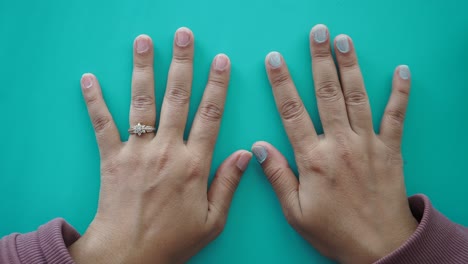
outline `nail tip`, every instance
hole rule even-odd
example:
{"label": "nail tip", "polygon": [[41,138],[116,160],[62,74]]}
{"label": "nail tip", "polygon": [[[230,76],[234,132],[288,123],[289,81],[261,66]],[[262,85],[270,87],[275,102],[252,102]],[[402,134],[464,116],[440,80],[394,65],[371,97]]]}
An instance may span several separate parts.
{"label": "nail tip", "polygon": [[319,25],[314,26],[311,31],[312,36],[315,42],[320,44],[326,42],[328,38],[327,30],[326,26],[322,24],[317,24]]}
{"label": "nail tip", "polygon": [[265,161],[268,156],[268,154],[266,148],[262,146],[253,146],[252,148],[252,152],[256,159],[259,164],[261,164]]}
{"label": "nail tip", "polygon": [[282,66],[281,54],[280,53],[276,51],[271,51],[267,56],[268,62],[273,69],[276,69]]}
{"label": "nail tip", "polygon": [[338,50],[342,53],[346,53],[349,52],[350,49],[349,38],[347,35],[341,34],[336,37],[336,46]]}
{"label": "nail tip", "polygon": [[410,70],[408,65],[400,65],[399,68],[399,74],[400,78],[404,80],[408,80],[410,77]]}

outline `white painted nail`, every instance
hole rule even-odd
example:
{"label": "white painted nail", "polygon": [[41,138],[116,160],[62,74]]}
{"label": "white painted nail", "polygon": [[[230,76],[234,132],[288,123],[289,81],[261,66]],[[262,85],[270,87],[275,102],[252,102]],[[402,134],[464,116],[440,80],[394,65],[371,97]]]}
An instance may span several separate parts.
{"label": "white painted nail", "polygon": [[270,65],[273,69],[277,69],[277,68],[281,67],[282,63],[281,56],[278,52],[271,52],[268,56],[268,61]]}
{"label": "white painted nail", "polygon": [[327,31],[327,29],[325,25],[319,24],[321,25],[316,25],[312,30],[312,34],[315,41],[315,42],[320,43],[322,43],[326,41],[328,36]]}
{"label": "white painted nail", "polygon": [[259,145],[252,147],[252,152],[254,155],[258,163],[262,164],[266,159],[268,155],[268,153],[265,147]]}
{"label": "white painted nail", "polygon": [[402,65],[400,66],[399,67],[399,74],[400,78],[402,78],[404,80],[408,80],[410,77],[410,71],[408,66],[406,65]]}
{"label": "white painted nail", "polygon": [[349,43],[349,39],[348,37],[344,35],[341,35],[336,38],[336,44],[337,48],[341,53],[345,53],[349,52],[350,48]]}

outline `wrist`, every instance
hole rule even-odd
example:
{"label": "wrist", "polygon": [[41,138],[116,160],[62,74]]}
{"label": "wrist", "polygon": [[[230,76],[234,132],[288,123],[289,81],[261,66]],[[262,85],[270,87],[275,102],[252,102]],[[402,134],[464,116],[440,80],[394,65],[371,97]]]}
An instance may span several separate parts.
{"label": "wrist", "polygon": [[405,224],[392,228],[387,228],[388,232],[382,233],[378,232],[374,232],[370,234],[359,236],[357,241],[355,241],[349,251],[344,252],[336,259],[341,263],[373,263],[390,254],[404,244],[414,232],[418,225],[417,220],[412,215],[405,217]]}
{"label": "wrist", "polygon": [[[95,223],[92,223],[84,235],[68,248],[70,254],[76,264],[85,264],[89,263],[102,264],[127,263],[136,263],[140,264],[149,263],[172,263],[164,254],[158,253],[156,248],[151,254],[146,254],[138,250],[141,248],[138,244],[139,241],[135,241],[125,235],[123,230],[130,230],[126,228],[115,229],[109,228],[109,225],[99,225]],[[144,258],[144,256],[153,256],[153,259]]]}

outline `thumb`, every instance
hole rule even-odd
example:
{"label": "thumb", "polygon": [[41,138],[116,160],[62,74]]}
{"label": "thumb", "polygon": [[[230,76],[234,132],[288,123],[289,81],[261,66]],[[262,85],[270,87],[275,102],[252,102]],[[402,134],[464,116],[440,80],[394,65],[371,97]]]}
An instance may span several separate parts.
{"label": "thumb", "polygon": [[209,189],[208,193],[209,211],[215,214],[214,219],[216,222],[221,221],[224,225],[233,196],[243,173],[246,169],[252,157],[252,153],[244,150],[241,150],[234,153],[225,160],[220,166],[217,171],[214,179]]}
{"label": "thumb", "polygon": [[293,219],[298,219],[298,216],[301,215],[301,210],[299,202],[299,183],[297,179],[284,156],[274,147],[270,144],[266,142],[257,142],[252,146],[252,151],[258,161],[261,165],[265,174],[270,182],[278,197],[287,220],[291,223]]}

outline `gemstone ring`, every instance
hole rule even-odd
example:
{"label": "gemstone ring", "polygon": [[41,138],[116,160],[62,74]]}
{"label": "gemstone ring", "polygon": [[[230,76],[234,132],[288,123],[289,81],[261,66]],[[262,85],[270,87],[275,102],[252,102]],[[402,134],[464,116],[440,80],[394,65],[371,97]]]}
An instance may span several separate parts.
{"label": "gemstone ring", "polygon": [[135,134],[139,136],[143,135],[141,134],[151,133],[155,132],[156,129],[154,127],[146,125],[143,125],[139,123],[137,125],[133,126],[127,130],[131,134]]}

